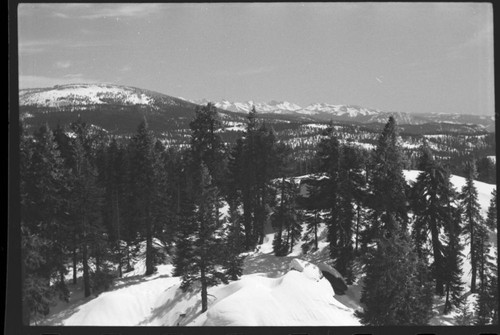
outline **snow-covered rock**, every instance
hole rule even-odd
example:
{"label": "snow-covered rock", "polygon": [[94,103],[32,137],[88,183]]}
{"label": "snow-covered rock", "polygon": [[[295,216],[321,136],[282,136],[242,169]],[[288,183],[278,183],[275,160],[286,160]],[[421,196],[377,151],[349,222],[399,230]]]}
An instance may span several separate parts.
{"label": "snow-covered rock", "polygon": [[345,293],[346,290],[347,292],[348,287],[343,277],[336,269],[325,263],[320,263],[319,262],[318,267],[326,279],[329,281],[333,288],[336,294],[340,294],[341,295]]}
{"label": "snow-covered rock", "polygon": [[323,278],[323,275],[319,268],[315,265],[309,262],[296,258],[295,258],[290,262],[289,269],[290,270],[295,270],[301,272],[308,278],[318,281]]}

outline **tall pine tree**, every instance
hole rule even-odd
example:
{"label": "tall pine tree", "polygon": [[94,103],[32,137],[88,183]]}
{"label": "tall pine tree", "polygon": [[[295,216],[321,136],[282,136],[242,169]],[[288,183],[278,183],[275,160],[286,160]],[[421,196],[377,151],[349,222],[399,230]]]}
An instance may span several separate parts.
{"label": "tall pine tree", "polygon": [[153,133],[150,130],[145,117],[138,127],[136,135],[132,139],[131,146],[130,169],[132,204],[134,211],[134,217],[138,224],[145,239],[146,245],[146,268],[145,275],[150,275],[155,272],[153,242],[153,238],[155,231],[155,210],[154,206],[158,192],[158,186],[156,178],[158,172],[155,170],[156,166],[156,159],[154,150],[155,140]]}
{"label": "tall pine tree", "polygon": [[64,280],[56,287],[51,286],[51,280],[54,275],[64,274],[65,266],[66,244],[64,238],[64,233],[67,229],[64,219],[65,199],[65,173],[62,159],[52,132],[47,125],[43,126],[31,137],[26,133],[21,132],[20,151],[20,166],[21,224],[23,291],[22,299],[23,305],[23,322],[28,324],[39,316],[48,314],[51,302],[60,293],[67,300],[67,291],[64,284]]}
{"label": "tall pine tree", "polygon": [[469,255],[471,264],[471,293],[476,293],[477,267],[480,251],[477,242],[477,233],[478,227],[482,225],[483,220],[480,213],[480,209],[478,201],[478,194],[477,189],[474,184],[474,180],[476,177],[475,162],[469,162],[466,166],[466,182],[461,191],[460,198],[460,204],[463,211],[462,221],[463,225],[463,232],[466,236],[470,251]]}
{"label": "tall pine tree", "polygon": [[371,204],[372,208],[371,219],[372,240],[375,244],[374,248],[369,248],[366,257],[366,276],[361,299],[365,306],[363,312],[357,313],[364,325],[419,325],[426,324],[429,319],[432,302],[432,297],[425,269],[417,254],[407,231],[407,208],[405,192],[405,182],[402,170],[402,156],[398,141],[397,128],[395,121],[391,116],[380,137],[373,158],[373,169],[370,181],[372,192]]}
{"label": "tall pine tree", "polygon": [[[449,203],[454,200],[448,199],[452,194],[448,173],[439,163],[435,161],[429,147],[425,144],[423,144],[419,167],[422,171],[419,175],[411,190],[411,202],[414,214],[413,234],[417,248],[417,252],[422,260],[427,252],[422,249],[430,243],[433,261],[432,268],[433,276],[435,280],[435,293],[442,296],[444,293],[444,278],[446,274],[444,251],[445,247],[440,239],[440,235],[447,233],[451,227],[451,220]],[[453,232],[450,242],[455,243],[456,236]],[[456,251],[455,246],[448,250],[448,253]],[[427,240],[430,235],[430,241]]]}

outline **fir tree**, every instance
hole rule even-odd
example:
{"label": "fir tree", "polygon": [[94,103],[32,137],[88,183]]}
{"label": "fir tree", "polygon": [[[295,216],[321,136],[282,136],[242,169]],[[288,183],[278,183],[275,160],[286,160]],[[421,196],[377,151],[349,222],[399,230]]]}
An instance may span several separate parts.
{"label": "fir tree", "polygon": [[45,125],[35,132],[34,136],[30,139],[26,133],[21,133],[20,149],[21,167],[20,173],[21,215],[21,222],[23,289],[23,321],[27,324],[41,314],[46,315],[54,298],[59,295],[66,301],[68,292],[63,279],[53,288],[50,283],[54,274],[59,278],[66,273],[65,258],[67,245],[64,233],[69,229],[64,220],[66,175],[61,156],[51,130]]}
{"label": "fir tree", "polygon": [[335,260],[339,257],[339,251],[342,247],[339,241],[340,236],[338,233],[341,227],[340,223],[339,212],[340,203],[339,188],[340,158],[340,145],[338,139],[333,133],[333,129],[330,125],[323,134],[324,138],[319,142],[318,147],[317,155],[321,172],[325,173],[327,177],[321,184],[320,189],[320,193],[325,196],[325,206],[328,211],[326,218],[326,223],[328,231],[328,238],[330,253],[330,257]]}
{"label": "fir tree", "polygon": [[134,217],[139,225],[146,240],[146,276],[155,272],[154,260],[153,237],[155,230],[155,220],[154,205],[158,191],[156,178],[154,148],[155,140],[153,135],[145,118],[138,127],[137,133],[132,139],[131,146],[132,144],[130,168],[132,203],[135,213]]}
{"label": "fir tree", "polygon": [[431,316],[432,297],[430,288],[427,284],[427,279],[422,274],[424,268],[413,249],[412,243],[409,236],[402,230],[392,233],[389,237],[377,239],[377,248],[369,254],[367,261],[366,276],[361,301],[365,306],[364,312],[356,312],[362,324],[373,326],[404,325],[426,325]]}
{"label": "fir tree", "polygon": [[87,125],[79,120],[71,126],[75,133],[72,143],[73,155],[75,164],[72,170],[72,179],[71,200],[72,216],[76,223],[75,235],[81,255],[81,260],[83,269],[84,297],[90,296],[92,287],[91,280],[91,275],[90,259],[92,251],[100,244],[103,237],[102,223],[100,213],[103,191],[97,181],[97,169],[93,157],[92,157],[95,139],[91,134]]}
{"label": "fir tree", "polygon": [[458,314],[455,316],[454,320],[456,325],[459,326],[469,326],[473,325],[474,321],[474,314],[472,310],[470,309],[468,304],[464,303],[462,303],[459,308],[458,310]]}
{"label": "fir tree", "polygon": [[407,209],[405,191],[405,182],[402,171],[403,164],[397,138],[397,128],[394,120],[391,116],[380,137],[373,159],[372,174],[370,178],[370,185],[372,189],[372,198],[369,204],[372,206],[371,221],[372,240],[377,244],[374,249],[368,249],[366,264],[366,277],[361,300],[365,305],[364,312],[358,313],[364,325],[420,325],[425,324],[429,321],[432,302],[428,278],[425,274],[425,268],[418,256],[407,232]]}
{"label": "fir tree", "polygon": [[371,227],[368,231],[367,241],[365,243],[369,242],[374,236],[384,232],[391,231],[397,225],[402,225],[403,229],[407,227],[408,213],[406,190],[406,182],[402,172],[404,164],[401,149],[399,143],[399,138],[397,124],[393,117],[390,118],[378,140],[377,146],[372,156],[371,171],[369,182],[372,193],[369,200],[371,209],[370,214]]}
{"label": "fir tree", "polygon": [[314,251],[318,250],[318,233],[321,221],[322,221],[321,211],[324,206],[322,204],[323,197],[319,190],[320,184],[317,180],[307,180],[307,194],[304,196],[298,196],[298,205],[305,210],[304,214],[304,218],[306,225],[306,229],[303,236],[303,242],[302,248],[304,253],[308,252],[309,250]]}
{"label": "fir tree", "polygon": [[226,274],[230,280],[237,280],[242,274],[244,257],[239,255],[243,250],[243,237],[241,233],[241,229],[240,216],[238,212],[237,206],[235,201],[231,201],[229,207],[229,226],[226,240],[225,251],[226,256],[223,260]]}
{"label": "fir tree", "polygon": [[492,243],[490,241],[490,232],[492,221],[496,220],[496,191],[492,191],[492,197],[488,211],[488,217],[485,224],[478,226],[476,230],[476,243],[478,262],[477,266],[478,270],[479,283],[478,288],[478,298],[476,306],[477,325],[498,324],[498,289],[497,248],[495,248],[494,258],[491,254]]}
{"label": "fir tree", "polygon": [[223,177],[225,174],[225,147],[218,131],[222,126],[221,122],[217,116],[216,108],[213,104],[209,103],[207,105],[199,108],[195,112],[195,117],[190,123],[190,127],[192,132],[191,141],[191,150],[196,153],[193,157],[206,165],[214,181],[218,188],[222,188],[224,183]]}
{"label": "fir tree", "polygon": [[350,145],[343,145],[340,150],[339,179],[338,187],[339,191],[338,196],[338,222],[340,227],[337,231],[339,251],[336,263],[336,267],[344,276],[348,284],[354,282],[353,264],[354,260],[353,237],[356,213],[355,208],[355,204],[359,204],[364,197],[363,191],[364,178],[361,171],[362,161],[356,149]]}
{"label": "fir tree", "polygon": [[483,220],[480,214],[480,209],[478,201],[478,195],[477,190],[474,184],[474,180],[476,176],[475,165],[473,161],[468,163],[466,169],[466,183],[462,188],[460,196],[460,204],[463,209],[463,215],[462,219],[463,225],[463,231],[466,235],[467,240],[470,247],[470,251],[469,255],[471,263],[471,293],[476,293],[477,266],[479,259],[479,252],[477,242],[476,229],[481,225]]}
{"label": "fir tree", "polygon": [[123,274],[123,264],[125,251],[122,244],[124,228],[123,227],[123,218],[125,202],[125,180],[126,170],[125,161],[126,159],[124,149],[119,146],[114,137],[107,148],[105,164],[106,166],[105,171],[106,175],[105,182],[105,207],[104,217],[105,221],[110,223],[109,232],[110,230],[110,238],[114,245],[118,266],[119,277],[121,278]]}
{"label": "fir tree", "polygon": [[270,179],[282,176],[280,170],[282,155],[278,152],[284,148],[278,145],[275,134],[272,128],[268,128],[265,123],[259,124],[256,119],[256,111],[253,107],[248,116],[247,130],[243,138],[237,141],[231,154],[232,158],[230,175],[234,185],[233,189],[238,191],[243,207],[243,220],[246,250],[250,250],[258,244],[263,243],[265,225],[268,221],[272,211],[272,205],[274,197]]}
{"label": "fir tree", "polygon": [[189,263],[184,263],[181,288],[184,290],[189,290],[195,281],[199,281],[201,285],[201,289],[202,313],[206,311],[208,307],[208,287],[217,284],[221,282],[226,283],[228,282],[227,274],[221,270],[219,265],[223,265],[222,244],[222,239],[216,235],[220,227],[219,221],[217,217],[217,209],[220,205],[217,200],[218,196],[218,191],[213,182],[207,167],[202,164],[200,168],[200,174],[199,195],[196,200],[196,211],[193,218],[194,218],[192,235],[189,242],[191,247],[193,257]]}
{"label": "fir tree", "polygon": [[444,282],[445,270],[444,247],[440,239],[440,234],[450,227],[448,213],[449,209],[448,205],[451,185],[449,181],[449,176],[446,170],[439,165],[434,159],[428,146],[424,144],[422,151],[419,167],[423,170],[418,177],[411,190],[411,199],[415,217],[413,229],[414,237],[419,255],[422,259],[425,253],[422,249],[427,243],[427,237],[430,236],[432,249],[433,261],[432,267],[436,284],[435,289],[435,293],[439,295],[444,295]]}
{"label": "fir tree", "polygon": [[[273,169],[282,176],[279,182],[275,183],[279,201],[270,217],[273,228],[275,232],[275,236],[273,242],[273,249],[276,256],[283,256],[291,252],[295,244],[301,237],[302,233],[302,229],[301,225],[303,217],[302,212],[298,205],[299,200],[298,197],[299,189],[294,180],[285,176],[291,172],[291,164],[292,152],[289,147],[279,143],[275,148],[276,160]],[[271,191],[269,191],[271,198],[275,198]],[[266,203],[272,203],[271,199]]]}
{"label": "fir tree", "polygon": [[492,192],[487,214],[486,225],[490,230],[494,230],[497,226],[497,194],[496,187]]}
{"label": "fir tree", "polygon": [[446,196],[448,200],[446,215],[444,221],[446,227],[445,231],[449,242],[444,247],[443,257],[444,261],[442,274],[445,294],[444,314],[447,314],[453,306],[459,308],[463,302],[464,284],[462,281],[463,267],[461,259],[463,247],[460,242],[461,226],[460,228],[461,216],[461,212],[456,203],[456,191],[452,188],[450,180],[447,182],[451,185],[448,188],[449,192]]}

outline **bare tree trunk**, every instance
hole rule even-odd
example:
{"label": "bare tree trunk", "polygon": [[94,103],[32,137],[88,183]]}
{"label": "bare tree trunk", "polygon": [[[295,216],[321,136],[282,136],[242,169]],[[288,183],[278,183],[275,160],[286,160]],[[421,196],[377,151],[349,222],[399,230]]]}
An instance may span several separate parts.
{"label": "bare tree trunk", "polygon": [[203,264],[202,265],[200,271],[201,290],[202,304],[202,308],[201,313],[207,311],[208,307],[208,287],[206,279],[205,268]]}
{"label": "bare tree trunk", "polygon": [[73,263],[73,284],[77,284],[77,258],[76,241],[75,244],[74,243],[72,253]]}
{"label": "bare tree trunk", "polygon": [[118,248],[118,266],[119,278],[122,278],[123,274],[122,267],[122,259],[121,238],[121,230],[120,213],[120,209],[118,196],[116,196],[115,201],[115,209],[116,221],[116,225]]}
{"label": "bare tree trunk", "polygon": [[88,298],[91,294],[90,281],[90,277],[88,261],[88,255],[87,246],[85,242],[82,245],[82,257],[83,271],[84,291],[84,296]]}
{"label": "bare tree trunk", "polygon": [[318,223],[317,221],[318,211],[315,212],[314,223],[314,230],[315,246],[315,250],[318,250],[318,238],[317,229]]}
{"label": "bare tree trunk", "polygon": [[148,212],[148,217],[145,219],[147,220],[146,225],[147,229],[146,234],[146,271],[145,275],[150,275],[154,273],[153,255],[152,236],[152,224],[150,216]]}

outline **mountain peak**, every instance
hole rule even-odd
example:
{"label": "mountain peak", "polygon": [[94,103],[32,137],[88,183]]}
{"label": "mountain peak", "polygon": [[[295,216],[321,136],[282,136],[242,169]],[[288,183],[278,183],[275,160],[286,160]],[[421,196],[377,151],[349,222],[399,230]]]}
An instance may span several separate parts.
{"label": "mountain peak", "polygon": [[25,106],[52,107],[61,107],[70,106],[74,107],[90,105],[110,104],[125,105],[152,105],[159,97],[164,104],[168,101],[174,104],[174,98],[158,93],[146,90],[125,86],[110,84],[84,83],[75,83],[73,84],[58,85],[49,88],[23,89],[19,91],[20,105]]}

